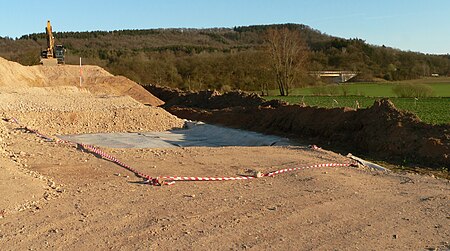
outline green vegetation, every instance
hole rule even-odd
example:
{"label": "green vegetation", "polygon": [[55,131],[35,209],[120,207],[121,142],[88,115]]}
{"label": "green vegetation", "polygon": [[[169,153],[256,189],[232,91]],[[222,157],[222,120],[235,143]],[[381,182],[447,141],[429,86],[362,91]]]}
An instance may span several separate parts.
{"label": "green vegetation", "polygon": [[[389,98],[397,108],[415,113],[422,121],[432,124],[443,124],[450,123],[450,97],[418,98],[420,99],[412,98]],[[280,99],[288,102],[291,104],[300,104],[304,103],[305,105],[330,108],[339,107],[350,107],[355,108],[359,105],[360,108],[364,108],[372,105],[378,98],[374,97],[354,96],[290,96],[286,97],[274,96],[269,96],[265,98],[269,100],[274,99]]]}
{"label": "green vegetation", "polygon": [[[361,109],[372,105],[374,101],[382,97],[389,97],[397,108],[415,113],[422,121],[433,124],[443,124],[450,123],[450,78],[427,78],[427,79],[397,82],[375,83],[353,83],[341,85],[333,85],[299,88],[292,91],[295,95],[284,97],[276,96],[276,89],[269,92],[272,96],[265,97],[269,100],[274,99],[280,99],[288,102],[292,104],[303,104],[313,106],[332,108],[337,107],[350,107],[357,108],[358,104]],[[399,87],[409,86],[412,85],[412,91],[417,91],[416,86],[426,86],[426,92],[432,90],[434,97],[421,97],[422,94],[418,95],[410,95],[414,97],[401,97],[395,93],[394,88]]]}
{"label": "green vegetation", "polygon": [[[425,78],[427,79],[411,80],[396,82],[368,83],[352,83],[336,85],[336,84],[331,85],[309,86],[310,87],[296,88],[290,91],[292,95],[318,95],[327,96],[350,95],[357,96],[380,97],[396,97],[400,96],[394,92],[394,88],[399,85],[425,85],[432,89],[432,97],[450,97],[450,78]],[[278,91],[276,90],[269,90],[269,96],[276,96]]]}
{"label": "green vegetation", "polygon": [[399,97],[415,97],[419,98],[429,97],[433,96],[433,90],[430,86],[423,84],[399,84],[394,87],[393,88],[394,93]]}
{"label": "green vegetation", "polygon": [[[260,90],[267,85],[269,89],[275,89],[275,79],[266,55],[262,53],[265,34],[268,29],[282,27],[299,30],[302,37],[306,42],[309,48],[308,70],[346,70],[359,71],[359,81],[369,81],[379,78],[398,81],[417,78],[435,73],[446,77],[450,72],[450,55],[428,55],[420,53],[402,51],[387,47],[370,45],[359,39],[343,39],[324,34],[305,25],[293,24],[265,25],[243,27],[208,29],[164,29],[76,32],[55,32],[56,43],[65,45],[67,49],[66,63],[77,64],[80,56],[85,64],[93,64],[101,66],[114,74],[123,75],[142,84],[154,83],[186,89],[227,89]],[[0,56],[27,65],[38,64],[40,51],[46,46],[45,33],[23,35],[20,39],[0,38]],[[305,75],[293,84],[293,88],[315,83],[316,79],[310,79]],[[359,92],[365,95],[366,89],[362,88]],[[45,24],[41,24],[43,32]]]}

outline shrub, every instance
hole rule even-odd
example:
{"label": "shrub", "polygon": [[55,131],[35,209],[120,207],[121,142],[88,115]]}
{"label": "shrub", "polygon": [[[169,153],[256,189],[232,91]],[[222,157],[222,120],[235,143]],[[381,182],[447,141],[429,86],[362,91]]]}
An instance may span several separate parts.
{"label": "shrub", "polygon": [[431,87],[427,85],[421,84],[399,84],[393,88],[394,93],[399,97],[418,97],[416,98],[423,97],[428,97],[433,96],[433,91]]}

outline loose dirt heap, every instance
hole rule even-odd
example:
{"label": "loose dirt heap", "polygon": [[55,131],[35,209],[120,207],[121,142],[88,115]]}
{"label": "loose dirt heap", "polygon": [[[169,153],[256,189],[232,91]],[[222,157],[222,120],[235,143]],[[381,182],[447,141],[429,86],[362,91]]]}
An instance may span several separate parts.
{"label": "loose dirt heap", "polygon": [[114,76],[100,67],[87,65],[82,67],[82,85],[80,86],[79,78],[80,76],[80,70],[79,66],[71,65],[43,66],[23,66],[17,63],[0,58],[0,87],[4,86],[12,88],[25,87],[44,87],[67,86],[74,86],[86,89],[93,94],[100,95],[110,95],[120,96],[127,95],[144,104],[156,106],[163,104],[163,102],[148,92],[142,87],[134,82],[122,76]]}
{"label": "loose dirt heap", "polygon": [[268,101],[265,100],[255,93],[249,93],[241,91],[233,91],[222,94],[217,91],[213,91],[209,90],[196,92],[188,91],[184,91],[156,85],[149,85],[145,86],[145,89],[151,92],[165,102],[164,107],[180,106],[187,107],[192,107],[208,109],[222,109],[232,107],[256,107],[260,106],[267,107],[267,106],[276,107],[288,104],[285,102],[276,100]]}
{"label": "loose dirt heap", "polygon": [[32,128],[43,130],[47,133],[52,134],[72,134],[81,133],[143,131],[164,131],[170,129],[183,127],[184,122],[161,108],[145,106],[128,96],[106,96],[100,97],[93,95],[85,90],[80,90],[74,87],[63,87],[41,88],[34,87],[32,88],[18,88],[13,93],[4,91],[5,88],[0,88],[0,115],[4,118],[14,117],[24,124]]}
{"label": "loose dirt heap", "polygon": [[122,77],[115,77],[98,66],[83,66],[83,72],[84,80],[81,89],[78,82],[79,67],[70,65],[46,66],[34,66],[28,67],[0,58],[0,115],[4,118],[14,117],[27,126],[45,131],[50,134],[67,134],[105,132],[148,131],[161,131],[182,127],[184,122],[160,108],[147,106],[143,104],[161,105],[163,102],[132,81]]}
{"label": "loose dirt heap", "polygon": [[[398,110],[388,99],[380,100],[375,102],[373,106],[367,109],[336,108],[331,109],[282,104],[268,105],[260,100],[263,100],[255,94],[251,95],[240,93],[234,93],[221,95],[211,92],[179,94],[166,100],[170,95],[162,95],[167,110],[179,117],[193,120],[197,120],[266,133],[270,133],[299,138],[322,146],[363,155],[380,160],[413,165],[419,164],[428,167],[450,167],[450,125],[434,126],[421,122],[419,118],[411,113]],[[222,102],[222,98],[226,100],[229,95],[233,97],[233,103]],[[204,104],[196,105],[203,100]]]}

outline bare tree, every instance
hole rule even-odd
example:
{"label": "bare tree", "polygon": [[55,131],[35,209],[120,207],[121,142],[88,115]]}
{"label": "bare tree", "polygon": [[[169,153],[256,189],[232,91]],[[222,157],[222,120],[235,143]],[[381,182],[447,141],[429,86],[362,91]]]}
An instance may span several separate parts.
{"label": "bare tree", "polygon": [[267,31],[266,40],[266,47],[270,56],[271,64],[275,74],[276,80],[281,96],[288,96],[290,89],[297,78],[301,69],[303,68],[307,57],[308,51],[306,44],[302,38],[299,30],[291,30],[285,27],[286,28],[272,28]]}

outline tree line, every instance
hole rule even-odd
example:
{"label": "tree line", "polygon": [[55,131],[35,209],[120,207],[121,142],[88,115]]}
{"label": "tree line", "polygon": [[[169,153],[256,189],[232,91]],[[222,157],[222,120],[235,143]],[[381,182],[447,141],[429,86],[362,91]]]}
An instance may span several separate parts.
{"label": "tree line", "polygon": [[[105,68],[114,74],[120,74],[144,85],[152,83],[186,89],[223,89],[262,90],[279,86],[270,56],[267,52],[267,31],[285,29],[298,32],[308,51],[307,59],[303,64],[305,69],[294,78],[289,80],[291,86],[296,86],[312,84],[317,81],[308,75],[306,71],[335,70],[344,70],[359,71],[359,80],[370,81],[379,79],[394,80],[416,79],[436,73],[440,75],[448,75],[450,71],[450,55],[431,55],[415,52],[404,51],[384,46],[376,46],[368,44],[362,39],[343,39],[324,34],[305,25],[295,24],[285,24],[281,25],[262,25],[228,28],[200,29],[158,29],[80,32],[55,32],[56,44],[62,44],[67,48],[66,63],[76,64],[81,56],[86,64],[94,64]],[[16,39],[0,38],[0,56],[27,65],[39,64],[39,51],[45,47],[45,33],[34,33]]]}

